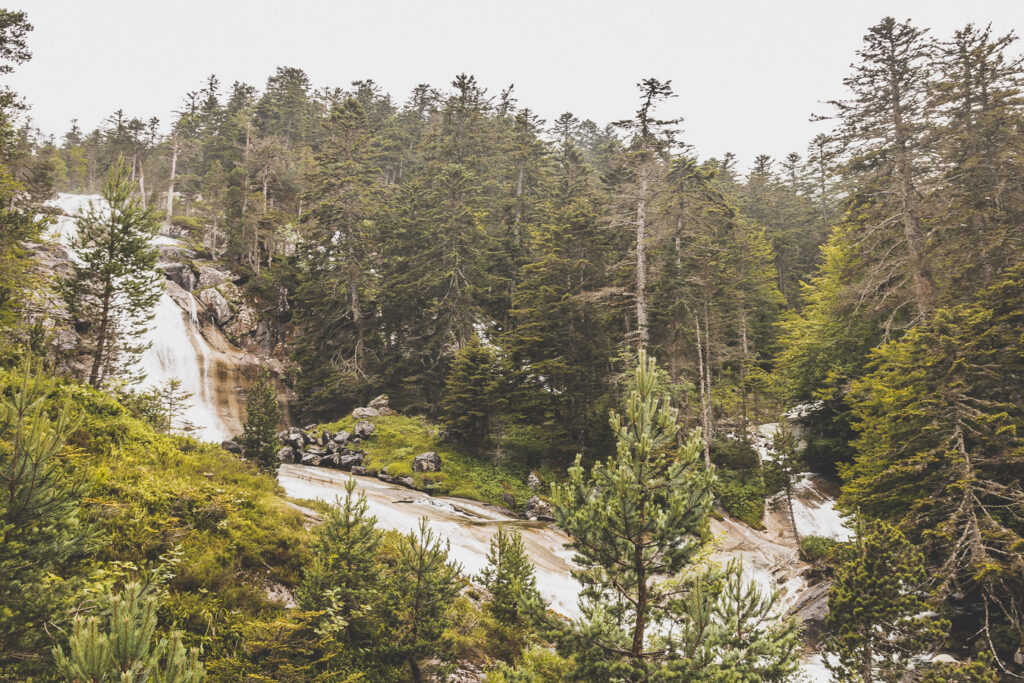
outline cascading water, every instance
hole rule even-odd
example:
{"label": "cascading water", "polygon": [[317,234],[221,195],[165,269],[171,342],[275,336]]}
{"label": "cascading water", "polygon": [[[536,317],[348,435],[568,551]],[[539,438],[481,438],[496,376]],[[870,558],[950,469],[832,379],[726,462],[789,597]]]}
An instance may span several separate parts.
{"label": "cascading water", "polygon": [[[210,369],[222,353],[214,351],[203,335],[195,299],[186,291],[188,310],[184,310],[167,291],[171,283],[165,282],[164,289],[154,311],[154,316],[145,338],[150,347],[141,355],[138,367],[145,375],[142,388],[158,387],[174,377],[181,381],[181,390],[192,393],[188,407],[182,417],[197,428],[196,434],[199,438],[211,441],[221,441],[232,437],[233,431],[225,419],[214,388],[215,378],[211,377]],[[47,237],[67,248],[72,258],[78,258],[73,246],[77,233],[76,214],[89,208],[90,204],[101,206],[103,201],[99,195],[78,195],[61,193],[53,203],[61,214],[47,232]],[[153,245],[185,248],[181,241],[159,235],[153,239]],[[238,408],[232,403],[231,408]]]}

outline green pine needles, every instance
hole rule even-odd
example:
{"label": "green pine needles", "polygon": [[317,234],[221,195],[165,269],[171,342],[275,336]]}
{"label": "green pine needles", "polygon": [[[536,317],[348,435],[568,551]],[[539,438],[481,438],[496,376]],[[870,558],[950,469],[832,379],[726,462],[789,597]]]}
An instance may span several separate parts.
{"label": "green pine needles", "polygon": [[80,349],[88,358],[88,383],[98,388],[111,380],[133,375],[132,367],[147,346],[143,338],[162,290],[162,277],[155,269],[158,253],[150,241],[157,233],[159,222],[155,212],[145,207],[138,197],[130,169],[120,157],[111,169],[101,194],[108,207],[92,206],[77,217],[78,233],[75,244],[79,259],[75,262],[73,275],[65,285],[65,295],[70,313],[80,331]]}
{"label": "green pine needles", "polygon": [[269,371],[265,368],[261,368],[256,379],[248,390],[246,406],[247,414],[241,439],[241,443],[245,456],[256,463],[261,469],[273,471],[277,464],[275,459],[276,451],[279,446],[276,434],[281,420],[277,391]]}
{"label": "green pine needles", "polygon": [[80,618],[75,622],[67,654],[60,646],[53,650],[58,676],[70,683],[204,683],[207,673],[198,658],[198,649],[186,650],[177,631],[165,637],[156,635],[158,596],[146,592],[140,583],[130,583],[119,593],[110,593],[105,597],[104,616]]}
{"label": "green pine needles", "polygon": [[634,388],[627,400],[625,415],[613,414],[610,423],[618,441],[615,456],[594,465],[587,476],[578,456],[566,484],[553,486],[552,500],[557,522],[570,535],[578,569],[573,574],[582,583],[581,606],[584,616],[561,633],[562,648],[577,655],[573,680],[634,681],[669,680],[782,680],[796,669],[797,633],[792,621],[777,621],[772,615],[774,596],[765,596],[742,580],[738,564],[719,571],[702,563],[709,542],[708,523],[716,474],[701,461],[703,441],[699,430],[693,430],[680,448],[676,446],[677,414],[665,397],[657,395],[656,362],[641,349]]}
{"label": "green pine needles", "polygon": [[933,617],[923,587],[927,579],[922,555],[895,527],[880,521],[872,521],[859,531],[853,549],[854,557],[837,569],[829,595],[829,613],[825,621],[829,633],[824,642],[825,663],[837,680],[864,683],[879,681],[901,681],[908,670],[912,656],[929,652],[941,641],[949,623]]}

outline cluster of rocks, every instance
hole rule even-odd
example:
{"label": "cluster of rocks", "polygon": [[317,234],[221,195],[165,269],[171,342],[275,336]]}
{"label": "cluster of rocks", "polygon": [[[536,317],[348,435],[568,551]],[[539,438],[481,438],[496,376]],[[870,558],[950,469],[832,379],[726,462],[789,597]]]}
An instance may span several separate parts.
{"label": "cluster of rocks", "polygon": [[329,467],[351,472],[355,474],[367,474],[363,465],[365,453],[356,446],[373,433],[376,427],[373,423],[363,420],[356,423],[351,433],[345,430],[334,432],[324,430],[317,434],[313,432],[312,426],[305,429],[294,427],[279,433],[278,437],[284,446],[277,451],[277,458],[279,462]]}
{"label": "cluster of rocks", "polygon": [[[387,395],[380,395],[366,405],[353,410],[352,415],[358,420],[351,433],[344,430],[337,432],[322,431],[318,434],[314,433],[316,427],[294,428],[278,433],[278,437],[283,444],[277,455],[279,462],[328,467],[344,470],[356,475],[375,476],[381,481],[417,490],[417,483],[414,477],[390,474],[386,471],[369,470],[364,464],[365,452],[357,448],[358,444],[372,435],[376,427],[368,418],[395,414],[389,406]],[[526,503],[520,516],[531,521],[554,521],[551,504],[537,495],[533,495]],[[414,457],[411,470],[416,473],[436,473],[442,471],[442,460],[439,454],[433,451],[426,451]],[[530,490],[537,491],[542,485],[537,475],[531,472],[526,480]],[[514,498],[510,493],[504,493],[503,498],[509,509],[514,511],[518,507]],[[431,483],[429,478],[423,478],[423,483],[429,492]]]}

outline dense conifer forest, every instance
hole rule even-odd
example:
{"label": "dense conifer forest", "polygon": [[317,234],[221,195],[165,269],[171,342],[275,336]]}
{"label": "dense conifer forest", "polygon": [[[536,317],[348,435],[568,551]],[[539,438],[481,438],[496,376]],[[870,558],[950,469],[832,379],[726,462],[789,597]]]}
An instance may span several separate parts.
{"label": "dense conifer forest", "polygon": [[[0,680],[71,681],[782,681],[799,680],[813,654],[836,681],[1011,681],[1024,677],[1024,57],[1018,38],[975,23],[943,36],[909,21],[884,18],[867,29],[845,80],[845,95],[816,112],[831,128],[781,160],[760,154],[746,170],[731,156],[698,158],[680,120],[664,118],[673,82],[643,75],[618,121],[599,125],[578,111],[544,121],[508,86],[481,83],[469,73],[395,94],[366,79],[341,87],[313,83],[300,67],[280,67],[260,86],[210,77],[183,95],[170,121],[118,109],[92,131],[73,123],[58,139],[34,129],[27,103],[7,86],[0,90]],[[547,605],[517,522],[497,528],[481,574],[466,570],[427,520],[407,535],[380,526],[353,476],[334,503],[287,496],[273,476],[308,439],[344,440],[360,437],[358,467],[420,491],[491,503],[560,528],[575,559],[581,607],[572,621]],[[211,444],[186,418],[186,405],[199,399],[175,378],[155,388],[140,383],[166,281],[193,305],[193,325],[223,328],[224,345],[249,351],[260,369],[237,388],[248,407],[234,440]],[[827,596],[828,615],[813,629],[772,589],[748,580],[739,561],[711,562],[717,521],[763,530],[770,499],[786,501],[801,572]],[[800,535],[792,501],[807,471],[835,481],[850,537]],[[30,59],[31,15],[0,9],[0,78]],[[73,216],[78,229],[62,262],[50,248],[65,195],[99,195],[103,202]],[[420,451],[436,456],[438,473],[413,458]],[[763,448],[757,427],[779,423]]]}

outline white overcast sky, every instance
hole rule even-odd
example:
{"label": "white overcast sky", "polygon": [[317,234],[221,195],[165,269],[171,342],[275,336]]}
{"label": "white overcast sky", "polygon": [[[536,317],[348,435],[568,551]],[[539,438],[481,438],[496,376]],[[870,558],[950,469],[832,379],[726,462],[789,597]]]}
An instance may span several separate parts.
{"label": "white overcast sky", "polygon": [[305,69],[315,86],[348,86],[353,80],[372,78],[401,102],[418,82],[445,87],[458,72],[472,73],[493,94],[513,82],[520,102],[549,120],[566,111],[603,123],[629,116],[636,109],[636,82],[648,76],[671,80],[679,96],[659,110],[665,117],[684,116],[684,137],[703,158],[733,151],[745,167],[758,152],[780,157],[793,150],[802,153],[819,125],[808,123],[809,114],[828,111],[820,102],[842,96],[842,81],[867,28],[886,15],[912,20],[942,37],[968,22],[991,23],[998,32],[1024,31],[1024,0],[367,0],[9,0],[8,9],[25,9],[35,29],[28,40],[34,57],[8,80],[32,107],[34,122],[45,132],[61,135],[73,117],[89,130],[118,107],[132,116],[168,118],[186,91],[199,88],[207,74],[215,73],[226,87],[235,79],[261,86],[279,64]]}

